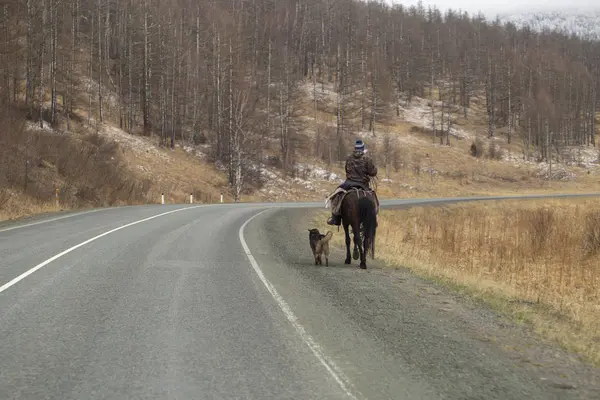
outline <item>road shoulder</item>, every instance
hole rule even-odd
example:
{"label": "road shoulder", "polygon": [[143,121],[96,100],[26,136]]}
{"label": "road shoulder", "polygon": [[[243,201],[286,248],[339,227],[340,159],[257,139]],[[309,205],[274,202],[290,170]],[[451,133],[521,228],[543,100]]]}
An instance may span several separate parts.
{"label": "road shoulder", "polygon": [[[555,345],[541,341],[525,327],[512,323],[481,304],[442,286],[418,277],[403,268],[385,268],[375,261],[366,272],[343,264],[343,254],[335,250],[330,259],[331,267],[314,266],[308,243],[308,229],[312,227],[312,210],[281,210],[265,214],[248,226],[248,232],[253,232],[248,243],[258,262],[264,265],[265,274],[284,297],[305,327],[346,371],[358,388],[371,398],[470,398],[482,396],[486,398],[591,398],[600,398],[600,372]],[[334,235],[343,235],[343,231],[334,230]],[[405,392],[409,386],[413,393]]]}

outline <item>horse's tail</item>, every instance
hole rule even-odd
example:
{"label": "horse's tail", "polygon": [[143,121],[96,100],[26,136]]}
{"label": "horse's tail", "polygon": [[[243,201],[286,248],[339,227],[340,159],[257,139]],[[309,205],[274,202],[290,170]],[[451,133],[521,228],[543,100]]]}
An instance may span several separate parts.
{"label": "horse's tail", "polygon": [[372,259],[375,259],[375,240],[377,224],[376,206],[373,200],[366,196],[361,196],[359,199],[358,204],[360,219],[363,226],[365,238],[365,247],[364,251],[367,252],[370,250]]}

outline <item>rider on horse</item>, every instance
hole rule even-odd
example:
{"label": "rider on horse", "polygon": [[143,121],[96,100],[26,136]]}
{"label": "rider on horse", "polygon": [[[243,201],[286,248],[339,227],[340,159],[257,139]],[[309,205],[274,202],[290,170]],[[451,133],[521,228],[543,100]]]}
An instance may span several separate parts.
{"label": "rider on horse", "polygon": [[[369,186],[371,177],[377,177],[377,168],[374,164],[372,159],[365,154],[365,143],[361,140],[356,140],[353,153],[347,157],[345,165],[346,175],[346,180],[337,187],[347,191],[353,187],[357,187],[366,190],[370,190]],[[340,193],[331,199],[332,216],[327,222],[327,224],[339,226],[341,223],[341,219],[339,203],[343,197]]]}

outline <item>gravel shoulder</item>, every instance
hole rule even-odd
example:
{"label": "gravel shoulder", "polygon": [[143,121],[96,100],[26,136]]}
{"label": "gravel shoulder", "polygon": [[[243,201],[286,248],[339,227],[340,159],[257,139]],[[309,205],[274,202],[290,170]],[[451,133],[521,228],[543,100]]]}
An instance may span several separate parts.
{"label": "gravel shoulder", "polygon": [[[289,305],[303,326],[351,382],[358,397],[376,399],[600,399],[600,369],[589,366],[563,349],[540,339],[525,326],[515,324],[468,297],[414,275],[404,268],[388,268],[371,260],[369,270],[361,271],[355,266],[343,265],[344,255],[336,248],[330,258],[330,267],[314,266],[308,243],[308,229],[312,227],[312,216],[315,211],[296,209],[282,209],[268,212],[256,218],[246,227],[246,240],[263,271]],[[343,230],[334,230],[334,235],[343,235]]]}

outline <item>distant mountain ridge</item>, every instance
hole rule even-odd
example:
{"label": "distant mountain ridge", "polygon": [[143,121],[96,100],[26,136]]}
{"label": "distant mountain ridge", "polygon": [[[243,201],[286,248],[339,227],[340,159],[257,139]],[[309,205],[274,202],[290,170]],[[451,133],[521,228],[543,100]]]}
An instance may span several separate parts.
{"label": "distant mountain ridge", "polygon": [[534,31],[542,31],[546,29],[559,31],[566,34],[574,34],[582,38],[593,40],[600,40],[600,8],[594,10],[572,9],[566,9],[546,11],[530,11],[507,13],[497,15],[502,23],[510,22],[514,24],[518,27],[530,26]]}

